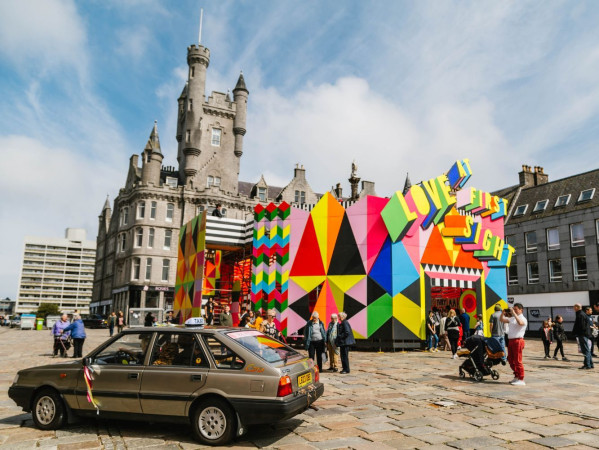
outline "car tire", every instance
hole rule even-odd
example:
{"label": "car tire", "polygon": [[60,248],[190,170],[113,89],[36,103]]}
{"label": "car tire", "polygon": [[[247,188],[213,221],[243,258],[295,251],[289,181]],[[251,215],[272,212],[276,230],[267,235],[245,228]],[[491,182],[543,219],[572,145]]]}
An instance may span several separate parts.
{"label": "car tire", "polygon": [[37,428],[44,430],[55,430],[61,428],[64,424],[67,418],[66,409],[62,399],[58,393],[52,389],[42,389],[35,395],[32,406],[32,419]]}
{"label": "car tire", "polygon": [[191,418],[194,434],[197,440],[204,444],[216,446],[226,444],[233,439],[236,427],[235,420],[235,415],[229,404],[224,400],[217,398],[211,398],[200,402],[194,410]]}

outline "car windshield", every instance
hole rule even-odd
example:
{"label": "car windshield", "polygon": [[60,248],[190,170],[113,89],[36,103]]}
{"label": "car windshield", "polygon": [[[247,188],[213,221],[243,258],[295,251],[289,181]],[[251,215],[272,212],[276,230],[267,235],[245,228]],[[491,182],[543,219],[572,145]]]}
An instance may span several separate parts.
{"label": "car windshield", "polygon": [[302,358],[302,355],[284,344],[272,338],[267,336],[256,330],[249,330],[247,331],[236,331],[227,333],[228,337],[233,339],[240,344],[253,353],[259,356],[270,363],[292,360],[298,357]]}

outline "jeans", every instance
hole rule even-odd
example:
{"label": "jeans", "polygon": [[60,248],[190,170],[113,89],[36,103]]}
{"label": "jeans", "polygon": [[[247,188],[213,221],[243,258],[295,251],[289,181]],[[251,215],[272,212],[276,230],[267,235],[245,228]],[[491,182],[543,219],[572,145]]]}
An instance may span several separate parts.
{"label": "jeans", "polygon": [[[435,334],[429,334],[428,337],[428,350],[435,349],[437,348],[438,342],[438,336]],[[434,345],[433,343],[434,340]]]}
{"label": "jeans", "polygon": [[348,373],[350,372],[349,359],[349,346],[344,345],[340,347],[340,357],[342,365],[342,371]]}
{"label": "jeans", "polygon": [[544,340],[543,342],[545,354],[545,357],[549,358],[550,356],[550,348],[551,342],[549,341]]}
{"label": "jeans", "polygon": [[593,368],[594,366],[592,359],[591,346],[591,339],[581,336],[577,337],[582,353],[584,357],[584,367]]}
{"label": "jeans", "polygon": [[452,354],[454,356],[457,352],[457,345],[459,338],[459,330],[453,329],[452,330],[448,330],[448,336],[451,348]]}
{"label": "jeans", "polygon": [[516,339],[510,339],[508,346],[508,361],[510,366],[514,373],[515,378],[522,380],[524,379],[524,367],[522,361],[522,355],[525,344],[522,338]]}
{"label": "jeans", "polygon": [[322,339],[317,341],[311,341],[309,345],[308,352],[309,356],[313,361],[316,352],[316,359],[319,370],[322,372],[322,354],[324,351],[324,340]]}
{"label": "jeans", "polygon": [[554,356],[555,358],[560,350],[562,358],[565,358],[563,346],[563,341],[559,339],[556,339],[556,346],[554,352]]}
{"label": "jeans", "polygon": [[82,352],[83,344],[85,340],[85,338],[73,338],[74,355],[72,356],[75,358],[80,357],[78,358],[82,357]]}

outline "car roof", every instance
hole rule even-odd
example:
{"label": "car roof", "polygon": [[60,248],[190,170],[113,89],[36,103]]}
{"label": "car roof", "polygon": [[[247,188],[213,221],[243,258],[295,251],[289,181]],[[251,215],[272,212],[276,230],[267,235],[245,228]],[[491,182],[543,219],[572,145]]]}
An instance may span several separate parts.
{"label": "car roof", "polygon": [[208,326],[202,327],[186,327],[182,325],[177,325],[173,326],[156,326],[130,328],[122,332],[127,334],[131,333],[137,333],[141,331],[146,332],[189,333],[195,333],[202,332],[208,334],[221,333],[233,331],[239,331],[243,328],[229,327]]}

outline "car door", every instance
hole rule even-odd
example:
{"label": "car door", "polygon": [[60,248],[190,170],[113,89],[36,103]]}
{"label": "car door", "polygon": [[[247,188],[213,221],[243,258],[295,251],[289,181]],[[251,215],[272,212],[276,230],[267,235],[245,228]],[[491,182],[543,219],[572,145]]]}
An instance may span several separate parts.
{"label": "car door", "polygon": [[194,333],[186,332],[172,332],[167,331],[157,333],[152,351],[149,365],[145,368],[140,390],[140,400],[143,414],[155,414],[173,416],[186,416],[186,406],[194,394],[205,385],[210,369],[209,363],[201,346]]}
{"label": "car door", "polygon": [[[121,336],[89,357],[89,366],[92,372],[92,388],[91,392],[98,405],[100,411],[132,413],[141,413],[141,405],[139,399],[139,393],[144,367],[146,363],[147,351],[151,342],[153,332],[141,332],[137,333],[128,333]],[[79,408],[83,410],[95,410],[94,406],[87,400],[87,388],[84,380],[81,376],[78,384],[77,397]]]}

